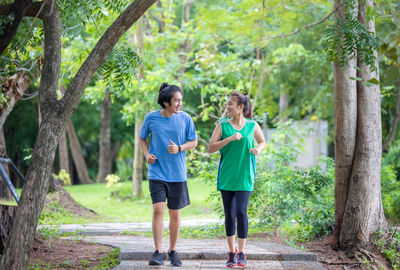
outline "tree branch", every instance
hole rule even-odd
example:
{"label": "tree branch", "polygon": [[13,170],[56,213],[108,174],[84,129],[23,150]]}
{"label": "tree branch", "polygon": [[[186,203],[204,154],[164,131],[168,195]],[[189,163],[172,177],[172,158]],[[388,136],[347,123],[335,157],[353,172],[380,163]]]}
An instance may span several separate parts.
{"label": "tree branch", "polygon": [[146,12],[148,8],[156,2],[156,0],[136,0],[131,4],[130,4],[122,14],[118,17],[101,38],[83,64],[74,78],[71,82],[63,98],[59,101],[59,105],[66,110],[64,116],[67,120],[71,116],[72,112],[76,110],[84,90],[90,81],[96,71],[106,60],[111,50],[115,45],[123,34]]}
{"label": "tree branch", "polygon": [[343,4],[344,3],[342,3],[337,6],[337,7],[333,9],[330,13],[320,20],[316,22],[305,26],[290,33],[274,36],[266,37],[265,39],[269,40],[270,39],[274,39],[285,38],[289,36],[294,35],[300,32],[309,28],[311,28],[320,24],[324,22],[338,10]]}

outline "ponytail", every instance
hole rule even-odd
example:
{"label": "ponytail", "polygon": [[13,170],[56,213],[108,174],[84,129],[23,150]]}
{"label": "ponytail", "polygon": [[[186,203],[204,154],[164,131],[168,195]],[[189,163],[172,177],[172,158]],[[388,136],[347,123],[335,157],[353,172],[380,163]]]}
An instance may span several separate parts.
{"label": "ponytail", "polygon": [[244,104],[243,111],[243,115],[245,118],[252,119],[252,113],[250,101],[248,97],[240,92],[235,91],[231,93],[231,97],[237,97],[237,101],[238,105]]}
{"label": "ponytail", "polygon": [[164,102],[167,102],[170,106],[171,104],[171,100],[175,92],[179,92],[183,95],[182,89],[179,87],[175,85],[169,85],[169,84],[165,82],[163,83],[162,83],[159,90],[158,103],[162,108],[165,108],[165,106]]}

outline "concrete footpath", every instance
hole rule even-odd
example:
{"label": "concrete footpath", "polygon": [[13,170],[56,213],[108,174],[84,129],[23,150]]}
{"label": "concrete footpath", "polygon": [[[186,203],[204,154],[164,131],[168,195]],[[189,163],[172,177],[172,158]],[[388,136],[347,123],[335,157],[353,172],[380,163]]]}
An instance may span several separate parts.
{"label": "concrete footpath", "polygon": [[[121,262],[115,269],[119,270],[132,269],[150,269],[154,268],[167,269],[171,269],[170,263],[166,260],[164,266],[148,266],[148,260],[154,251],[153,239],[150,237],[131,235],[127,232],[149,231],[151,227],[151,223],[108,223],[104,224],[70,225],[56,226],[62,232],[74,232],[86,235],[85,240],[121,248],[119,258]],[[234,267],[245,269],[271,269],[283,270],[289,269],[320,270],[324,269],[317,261],[317,255],[280,244],[260,241],[249,241],[246,246],[246,254],[248,262],[248,266],[244,267]],[[176,249],[184,265],[178,269],[227,269],[225,265],[227,258],[227,245],[226,240],[192,239],[179,239],[178,244]],[[197,226],[215,223],[221,224],[222,220],[197,220],[195,221],[182,221],[182,226]],[[166,252],[168,249],[169,240],[164,238],[163,243],[164,258],[166,259]]]}

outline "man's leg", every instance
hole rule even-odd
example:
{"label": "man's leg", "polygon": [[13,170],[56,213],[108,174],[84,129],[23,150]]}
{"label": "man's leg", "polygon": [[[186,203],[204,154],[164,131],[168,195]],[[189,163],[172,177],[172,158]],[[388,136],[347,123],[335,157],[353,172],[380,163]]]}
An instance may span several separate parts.
{"label": "man's leg", "polygon": [[181,220],[180,209],[175,210],[171,209],[169,209],[170,223],[169,221],[170,239],[170,246],[169,250],[175,250],[179,234]]}
{"label": "man's leg", "polygon": [[164,225],[164,220],[165,202],[158,202],[153,204],[153,214],[152,223],[153,239],[156,250],[158,250],[161,254],[162,252],[162,240]]}

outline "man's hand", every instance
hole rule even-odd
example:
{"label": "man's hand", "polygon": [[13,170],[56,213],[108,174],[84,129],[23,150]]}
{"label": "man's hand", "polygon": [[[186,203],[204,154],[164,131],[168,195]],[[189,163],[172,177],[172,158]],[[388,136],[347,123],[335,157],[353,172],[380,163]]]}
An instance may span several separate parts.
{"label": "man's hand", "polygon": [[154,155],[149,153],[149,154],[146,155],[146,160],[148,164],[154,164],[156,159],[158,158]]}
{"label": "man's hand", "polygon": [[171,154],[175,154],[179,152],[179,148],[178,145],[176,145],[173,141],[169,140],[169,141],[171,144],[172,145],[168,145],[168,152]]}

